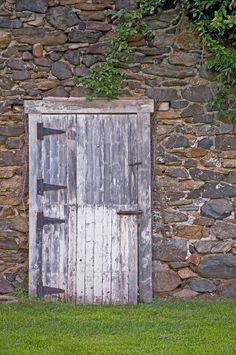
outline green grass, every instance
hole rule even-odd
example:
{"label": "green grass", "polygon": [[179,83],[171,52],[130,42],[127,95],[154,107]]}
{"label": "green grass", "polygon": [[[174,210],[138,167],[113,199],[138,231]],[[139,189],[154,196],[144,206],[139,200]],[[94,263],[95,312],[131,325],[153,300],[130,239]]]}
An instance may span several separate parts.
{"label": "green grass", "polygon": [[157,301],[150,305],[140,304],[136,306],[77,306],[59,303],[24,302],[20,304],[0,304],[0,354],[20,355],[29,354],[33,355],[38,354],[130,354],[183,354],[190,355],[195,354],[199,355],[206,354],[236,354],[236,301],[227,302],[219,301],[184,301],[175,299],[168,301]]}

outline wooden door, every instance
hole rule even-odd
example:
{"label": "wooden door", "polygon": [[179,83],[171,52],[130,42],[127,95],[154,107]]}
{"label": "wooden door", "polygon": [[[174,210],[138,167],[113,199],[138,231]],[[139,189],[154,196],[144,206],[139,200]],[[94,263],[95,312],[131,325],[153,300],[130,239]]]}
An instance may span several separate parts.
{"label": "wooden door", "polygon": [[30,135],[30,293],[43,296],[58,294],[68,301],[78,303],[120,303],[137,303],[138,292],[144,300],[150,300],[150,256],[151,225],[150,146],[150,133],[149,114],[141,113],[77,113],[53,114],[44,112],[39,114],[31,113],[29,117]]}

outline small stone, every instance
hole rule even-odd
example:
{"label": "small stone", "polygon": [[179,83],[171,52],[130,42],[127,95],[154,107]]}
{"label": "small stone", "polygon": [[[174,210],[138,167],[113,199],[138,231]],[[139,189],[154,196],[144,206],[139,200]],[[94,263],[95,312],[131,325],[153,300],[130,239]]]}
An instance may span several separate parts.
{"label": "small stone", "polygon": [[72,76],[72,72],[71,69],[67,63],[60,61],[59,61],[52,64],[52,74],[60,80],[61,80],[73,77]]}
{"label": "small stone", "polygon": [[188,107],[188,101],[186,100],[178,100],[176,101],[172,101],[171,104],[171,108],[176,109],[181,109],[186,107],[187,105]]}
{"label": "small stone", "polygon": [[23,60],[19,59],[9,59],[8,61],[8,65],[11,69],[20,70],[24,70],[26,69],[26,65]]}
{"label": "small stone", "polygon": [[43,95],[43,97],[69,97],[69,93],[63,88],[65,87],[59,86],[61,87],[57,87],[45,92]]}
{"label": "small stone", "polygon": [[198,50],[201,48],[201,45],[198,34],[197,36],[193,31],[186,30],[182,30],[178,35],[175,43],[178,49],[185,50],[185,51]]}
{"label": "small stone", "polygon": [[213,234],[216,238],[224,240],[225,239],[236,239],[236,224],[232,223],[217,221],[213,227],[211,229],[212,234]]}
{"label": "small stone", "polygon": [[2,136],[12,137],[16,137],[21,135],[23,134],[25,130],[23,125],[21,124],[10,124],[8,125],[0,125],[0,131]]}
{"label": "small stone", "polygon": [[216,287],[214,283],[212,281],[199,278],[193,278],[188,281],[188,285],[192,291],[203,293],[206,292],[212,292],[216,291]]}
{"label": "small stone", "polygon": [[202,259],[201,263],[199,264],[198,271],[200,275],[207,278],[226,279],[230,279],[235,278],[236,272],[236,256],[234,255],[229,255],[225,254],[227,255],[220,255],[204,256]]}
{"label": "small stone", "polygon": [[34,61],[35,64],[39,66],[46,67],[50,67],[51,65],[51,60],[48,58],[36,58]]}
{"label": "small stone", "polygon": [[75,31],[71,31],[68,36],[70,42],[74,42],[89,43],[96,43],[101,36],[103,35],[101,31],[91,31],[73,30]]}
{"label": "small stone", "polygon": [[197,165],[197,160],[195,159],[186,159],[184,162],[184,166],[185,168],[189,168],[196,167]]}
{"label": "small stone", "polygon": [[222,181],[224,178],[224,174],[214,171],[195,168],[190,168],[192,169],[189,169],[190,176],[195,180],[210,181],[208,180]]}
{"label": "small stone", "polygon": [[165,142],[165,146],[167,149],[180,148],[186,148],[191,146],[190,142],[187,137],[186,137],[182,135],[171,135]]}
{"label": "small stone", "polygon": [[16,0],[16,11],[30,11],[40,13],[46,13],[48,6],[48,0],[39,0],[35,1],[29,0]]}
{"label": "small stone", "polygon": [[184,168],[174,168],[172,169],[168,169],[166,172],[167,175],[173,177],[185,179],[188,179],[189,177],[189,175],[186,169]]}
{"label": "small stone", "polygon": [[229,175],[228,175],[226,180],[227,182],[232,184],[236,184],[236,170],[233,170],[229,172]]}
{"label": "small stone", "polygon": [[[179,114],[175,111],[172,109],[167,110],[169,111],[158,111],[157,113],[158,119],[168,120],[171,119],[177,119],[179,118]],[[148,96],[151,97],[151,95]]]}
{"label": "small stone", "polygon": [[188,267],[190,265],[186,262],[173,262],[169,263],[169,265],[172,269],[176,270],[180,270],[179,269]]}
{"label": "small stone", "polygon": [[115,3],[115,9],[117,10],[126,9],[131,10],[135,10],[137,8],[137,4],[136,1],[132,0],[116,0]]}
{"label": "small stone", "polygon": [[141,69],[143,73],[155,75],[161,77],[182,79],[194,76],[195,75],[193,70],[192,69],[181,66],[173,66],[161,64],[150,64]]}
{"label": "small stone", "polygon": [[46,19],[52,26],[58,29],[65,30],[70,27],[74,26],[80,23],[80,20],[74,11],[72,11],[70,7],[57,6],[59,7],[54,7],[50,8],[48,12],[47,11]]}
{"label": "small stone", "polygon": [[201,164],[206,167],[217,167],[217,168],[221,167],[221,162],[219,158],[217,153],[211,153],[209,154],[200,160]]}
{"label": "small stone", "polygon": [[4,16],[0,16],[0,28],[4,28],[13,29],[21,28],[23,24],[21,23],[23,22],[17,19],[12,19],[9,17]]}
{"label": "small stone", "polygon": [[233,208],[232,203],[225,199],[213,199],[215,200],[206,201],[201,208],[201,214],[202,216],[216,219],[223,219],[229,216],[230,216],[233,211]]}
{"label": "small stone", "polygon": [[225,298],[234,299],[236,298],[236,282],[235,280],[225,281],[222,285],[221,284],[218,290],[220,295],[221,296]]}
{"label": "small stone", "polygon": [[198,296],[198,293],[189,289],[185,288],[173,294],[173,296],[177,298],[190,299],[194,298]]}
{"label": "small stone", "polygon": [[236,168],[236,162],[235,158],[234,160],[226,159],[228,160],[223,160],[223,167],[226,168]]}
{"label": "small stone", "polygon": [[23,60],[28,61],[32,60],[33,58],[32,54],[30,52],[26,51],[27,52],[23,52],[22,57]]}
{"label": "small stone", "polygon": [[26,70],[22,70],[20,71],[13,71],[13,79],[16,81],[23,81],[31,78],[31,77],[30,73]]}
{"label": "small stone", "polygon": [[86,67],[89,67],[100,61],[100,58],[96,56],[92,55],[83,55],[82,62]]}
{"label": "small stone", "polygon": [[97,31],[106,32],[110,31],[112,29],[112,25],[108,23],[101,22],[95,21],[89,21],[87,22],[86,23],[86,29],[89,30],[93,30]]}
{"label": "small stone", "polygon": [[167,210],[163,211],[163,217],[164,223],[170,223],[183,222],[188,220],[188,218],[186,214],[175,210]]}
{"label": "small stone", "polygon": [[177,65],[183,65],[189,67],[189,66],[193,66],[200,62],[201,58],[199,54],[193,53],[183,52],[179,51],[181,52],[173,52],[170,56],[168,60],[170,64]]}
{"label": "small stone", "polygon": [[13,288],[9,282],[1,276],[0,277],[0,294],[4,294],[9,293],[13,291]]}
{"label": "small stone", "polygon": [[200,86],[195,86],[187,88],[182,91],[182,95],[184,99],[195,102],[207,102],[212,99],[212,93],[211,89],[207,86],[203,85],[198,85]]}
{"label": "small stone", "polygon": [[178,96],[177,94],[177,90],[173,89],[166,89],[154,88],[150,88],[146,90],[146,95],[151,98],[158,100],[159,102],[162,101],[169,101],[176,100]]}
{"label": "small stone", "polygon": [[226,241],[226,242],[207,240],[203,240],[195,243],[194,246],[197,252],[203,254],[225,253],[229,252],[232,248],[233,242],[231,241]]}
{"label": "small stone", "polygon": [[203,114],[193,115],[192,122],[193,123],[206,123],[204,124],[213,123],[214,121],[215,116],[212,112],[212,114]]}
{"label": "small stone", "polygon": [[171,34],[164,33],[161,31],[155,31],[155,37],[153,43],[154,46],[159,48],[160,47],[168,47],[173,45],[175,39],[175,35]]}
{"label": "small stone", "polygon": [[205,149],[200,147],[194,147],[189,149],[184,152],[186,157],[193,158],[201,157],[205,156],[208,152],[209,151]]}
{"label": "small stone", "polygon": [[208,226],[212,226],[214,223],[215,222],[214,219],[205,217],[197,217],[194,221],[193,223],[197,225]]}
{"label": "small stone", "polygon": [[8,47],[8,46],[11,41],[11,33],[9,32],[0,31],[0,49],[4,49]]}
{"label": "small stone", "polygon": [[183,225],[181,226],[177,226],[175,230],[175,234],[177,237],[189,239],[201,239],[203,231],[203,227],[199,225]]}
{"label": "small stone", "polygon": [[15,39],[20,43],[35,44],[36,41],[42,44],[43,45],[49,46],[60,45],[66,43],[67,39],[67,37],[62,31],[54,30],[56,31],[51,31],[47,29],[43,28],[25,27],[20,29],[14,30]]}
{"label": "small stone", "polygon": [[65,52],[64,57],[67,61],[74,65],[79,65],[80,63],[80,52],[77,50],[69,50]]}
{"label": "small stone", "polygon": [[181,281],[181,280],[177,273],[173,271],[168,269],[163,265],[155,265],[153,269],[153,291],[156,292],[167,292],[171,291],[175,289],[180,285]]}
{"label": "small stone", "polygon": [[187,260],[187,262],[188,262],[194,265],[199,265],[199,264],[201,260],[201,256],[197,253],[193,253]]}
{"label": "small stone", "polygon": [[193,277],[197,277],[197,274],[193,272],[190,268],[186,267],[187,268],[184,268],[178,271],[178,275],[182,278],[180,279],[187,279]]}
{"label": "small stone", "polygon": [[205,198],[212,198],[214,199],[228,197],[235,197],[236,195],[236,186],[221,182],[217,183],[218,182],[209,182],[204,185],[203,192],[202,196]]}
{"label": "small stone", "polygon": [[205,138],[201,139],[198,143],[198,147],[201,147],[206,149],[210,149],[213,145],[213,141],[209,138]]}
{"label": "small stone", "polygon": [[204,113],[204,110],[202,105],[196,104],[192,104],[190,105],[186,108],[186,109],[182,111],[181,116],[182,117],[191,117],[191,116],[200,114]]}
{"label": "small stone", "polygon": [[153,242],[153,259],[155,260],[168,261],[184,261],[187,255],[187,241],[183,239],[160,238],[155,238]]}
{"label": "small stone", "polygon": [[33,45],[33,56],[37,58],[39,58],[43,57],[43,45],[41,43],[37,43]]}

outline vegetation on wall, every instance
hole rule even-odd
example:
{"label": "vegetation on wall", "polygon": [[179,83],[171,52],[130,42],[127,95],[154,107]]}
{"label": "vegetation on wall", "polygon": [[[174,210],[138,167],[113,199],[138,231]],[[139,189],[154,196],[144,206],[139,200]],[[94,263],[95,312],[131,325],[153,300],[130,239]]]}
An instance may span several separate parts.
{"label": "vegetation on wall", "polygon": [[[179,7],[181,12],[186,13],[196,28],[201,36],[203,41],[204,55],[207,59],[207,65],[209,69],[216,71],[216,78],[218,85],[218,89],[212,102],[212,109],[218,111],[232,121],[236,120],[236,109],[235,90],[234,86],[236,83],[236,2],[232,0],[180,0],[173,5]],[[106,15],[115,27],[114,35],[107,39],[105,45],[105,60],[95,64],[87,75],[74,78],[77,85],[82,84],[91,90],[90,98],[97,96],[104,96],[110,99],[117,98],[120,92],[120,86],[122,79],[122,74],[119,68],[119,62],[129,62],[131,49],[129,45],[129,37],[141,34],[145,35],[150,31],[143,19],[147,15],[158,13],[170,5],[168,0],[137,0],[138,8],[131,11],[124,9],[117,11],[110,10],[106,11]]]}

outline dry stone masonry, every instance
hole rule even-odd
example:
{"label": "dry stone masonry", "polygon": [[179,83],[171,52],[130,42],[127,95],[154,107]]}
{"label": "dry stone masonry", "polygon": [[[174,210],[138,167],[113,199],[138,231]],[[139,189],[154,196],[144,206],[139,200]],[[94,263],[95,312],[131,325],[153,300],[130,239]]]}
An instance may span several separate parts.
{"label": "dry stone masonry", "polygon": [[[154,296],[172,295],[192,298],[206,295],[236,298],[236,127],[228,122],[218,121],[208,103],[216,89],[213,73],[208,72],[202,63],[201,40],[189,29],[187,19],[183,17],[178,21],[178,10],[172,9],[159,15],[147,16],[146,21],[153,32],[145,38],[138,36],[129,39],[133,50],[129,64],[119,63],[125,75],[122,84],[122,96],[147,97],[155,99],[156,110],[152,120],[153,160],[153,284]],[[89,91],[74,85],[73,76],[86,74],[89,68],[104,58],[104,39],[112,33],[112,25],[105,20],[104,9],[127,7],[133,9],[136,5],[134,1],[93,0],[0,0],[0,191],[0,294],[10,293],[16,287],[27,285],[27,144],[27,123],[23,111],[23,98],[31,96],[40,98],[48,96],[67,97],[85,96]]]}

